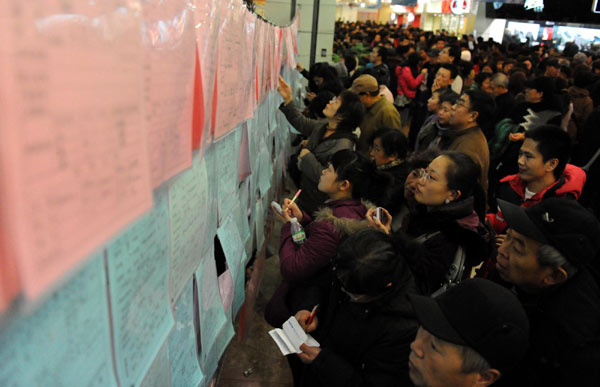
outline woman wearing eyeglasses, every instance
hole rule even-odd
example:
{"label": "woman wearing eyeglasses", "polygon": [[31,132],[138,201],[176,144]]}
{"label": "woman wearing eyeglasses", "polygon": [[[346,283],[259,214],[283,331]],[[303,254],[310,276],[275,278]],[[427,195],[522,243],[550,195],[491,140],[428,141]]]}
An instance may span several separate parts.
{"label": "woman wearing eyeglasses", "polygon": [[358,95],[349,91],[343,91],[338,97],[334,97],[326,106],[323,113],[327,120],[326,124],[321,120],[315,120],[304,117],[295,106],[292,96],[292,91],[289,85],[280,76],[278,91],[284,100],[280,108],[292,126],[308,139],[307,143],[298,156],[298,166],[300,173],[299,186],[302,190],[302,194],[298,200],[299,207],[311,215],[327,200],[327,196],[317,188],[322,170],[327,168],[328,161],[335,152],[345,149],[353,150],[358,137],[353,133],[362,121],[365,111]]}
{"label": "woman wearing eyeglasses", "polygon": [[[486,255],[490,238],[486,229],[481,222],[480,217],[475,210],[477,203],[481,206],[484,202],[484,196],[479,181],[480,170],[478,165],[468,156],[461,152],[447,151],[438,156],[420,173],[420,177],[414,191],[414,200],[417,205],[416,213],[412,215],[406,229],[395,234],[405,242],[408,251],[407,258],[420,289],[425,294],[431,294],[440,288],[446,281],[446,276],[456,256],[460,245],[466,257],[464,275],[469,276],[472,267],[478,265]],[[387,232],[391,230],[391,220],[384,225],[371,217],[373,211],[368,211],[367,219]]]}

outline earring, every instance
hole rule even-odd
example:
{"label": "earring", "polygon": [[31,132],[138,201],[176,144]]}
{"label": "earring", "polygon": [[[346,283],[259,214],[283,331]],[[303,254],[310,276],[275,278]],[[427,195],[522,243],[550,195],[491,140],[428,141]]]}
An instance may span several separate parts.
{"label": "earring", "polygon": [[447,198],[444,202],[445,204],[449,204],[450,202],[449,198],[448,200]]}

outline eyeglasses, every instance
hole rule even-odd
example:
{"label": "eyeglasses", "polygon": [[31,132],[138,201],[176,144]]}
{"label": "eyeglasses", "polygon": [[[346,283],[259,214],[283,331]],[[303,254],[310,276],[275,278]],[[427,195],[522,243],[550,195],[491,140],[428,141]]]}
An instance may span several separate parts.
{"label": "eyeglasses", "polygon": [[420,178],[425,180],[426,182],[430,180],[431,179],[431,175],[427,171],[426,169],[420,169],[418,172]]}

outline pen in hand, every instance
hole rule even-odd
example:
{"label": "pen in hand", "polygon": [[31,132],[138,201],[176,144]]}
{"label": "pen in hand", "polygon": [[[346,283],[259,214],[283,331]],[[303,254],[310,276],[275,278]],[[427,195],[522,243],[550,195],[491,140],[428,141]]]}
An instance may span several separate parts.
{"label": "pen in hand", "polygon": [[305,330],[308,329],[309,326],[312,322],[313,321],[319,306],[319,304],[318,304],[314,306],[308,319],[306,325]]}

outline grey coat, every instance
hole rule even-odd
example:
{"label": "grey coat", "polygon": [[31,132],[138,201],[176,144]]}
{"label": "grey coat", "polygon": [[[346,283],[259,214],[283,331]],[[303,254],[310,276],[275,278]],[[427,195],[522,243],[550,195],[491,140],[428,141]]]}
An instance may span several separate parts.
{"label": "grey coat", "polygon": [[320,207],[324,204],[328,197],[317,189],[322,170],[326,168],[332,155],[340,150],[347,149],[353,150],[356,142],[356,137],[353,133],[341,132],[336,132],[328,137],[323,138],[328,125],[322,121],[307,118],[302,115],[293,102],[291,102],[287,105],[280,105],[280,109],[284,114],[292,126],[308,139],[306,147],[311,152],[300,159],[298,166],[301,172],[300,183],[300,188],[302,192],[298,199],[299,206],[308,213],[312,214]]}

